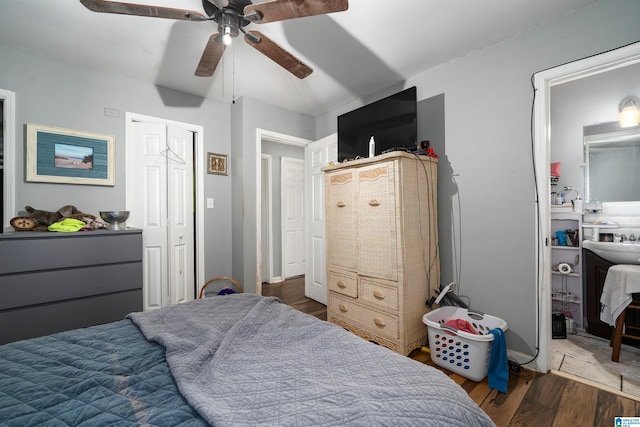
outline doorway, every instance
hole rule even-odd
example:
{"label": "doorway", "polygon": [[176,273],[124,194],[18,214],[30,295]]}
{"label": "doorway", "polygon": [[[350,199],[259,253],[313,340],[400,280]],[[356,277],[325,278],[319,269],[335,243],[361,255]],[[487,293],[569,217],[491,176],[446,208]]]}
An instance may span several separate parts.
{"label": "doorway", "polygon": [[126,182],[126,207],[131,213],[128,224],[143,229],[143,281],[144,311],[194,299],[204,281],[203,244],[202,206],[203,202],[202,181],[202,169],[197,166],[203,164],[202,127],[194,125],[127,113],[126,146],[127,159]]}
{"label": "doorway", "polygon": [[15,154],[16,150],[15,135],[15,93],[0,88],[0,100],[2,115],[0,122],[0,154],[0,196],[2,201],[0,209],[0,232],[9,229],[9,221],[16,214],[15,201]]}
{"label": "doorway", "polygon": [[[550,236],[550,194],[551,190],[550,175],[550,109],[551,87],[589,76],[601,73],[640,62],[640,42],[631,45],[538,73],[534,77],[534,84],[537,90],[534,114],[534,155],[536,159],[537,191],[539,196],[538,221],[538,241],[543,242]],[[540,353],[536,362],[536,369],[540,372],[549,372],[551,365],[551,246],[541,244],[538,249],[539,267],[538,271],[539,279],[538,318],[540,340],[539,349]]]}
{"label": "doorway", "polygon": [[[304,159],[304,149],[311,141],[301,138],[262,129],[256,129],[256,150],[257,154],[256,165],[261,169],[257,174],[256,188],[262,189],[257,194],[255,219],[256,223],[257,249],[256,258],[257,266],[256,293],[262,296],[262,284],[267,281],[274,283],[284,280],[282,269],[277,266],[282,266],[282,251],[275,243],[281,234],[280,208],[279,197],[272,196],[270,206],[265,200],[264,187],[265,189],[263,166],[268,165],[272,171],[271,177],[278,177],[277,182],[273,178],[268,190],[273,194],[280,191],[280,171],[274,169],[280,169],[280,161],[272,158],[276,156],[266,147],[271,146],[279,152],[278,156],[299,157],[299,154],[286,154],[287,147],[301,152]],[[264,211],[271,206],[271,232],[264,233],[263,217]],[[271,263],[270,267],[264,266],[263,259]],[[262,160],[271,154],[272,161]]]}
{"label": "doorway", "polygon": [[[263,282],[276,283],[285,280],[287,273],[285,269],[286,265],[285,240],[285,227],[286,207],[290,194],[285,188],[283,176],[285,175],[286,159],[300,163],[300,167],[304,170],[304,144],[298,139],[280,134],[277,138],[270,132],[262,137],[260,145],[261,164],[260,179],[260,208],[258,217],[261,254],[258,258],[258,272]],[[295,274],[304,274],[304,270]],[[304,181],[300,184],[304,187]]]}

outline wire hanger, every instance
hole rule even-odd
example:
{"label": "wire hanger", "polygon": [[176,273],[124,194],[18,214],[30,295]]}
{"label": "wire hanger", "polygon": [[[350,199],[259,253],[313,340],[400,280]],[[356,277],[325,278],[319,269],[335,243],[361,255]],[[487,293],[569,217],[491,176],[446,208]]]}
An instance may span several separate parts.
{"label": "wire hanger", "polygon": [[170,148],[168,144],[166,144],[166,149],[162,151],[161,150],[160,155],[164,157],[168,160],[177,162],[181,164],[186,164],[184,160],[176,153]]}

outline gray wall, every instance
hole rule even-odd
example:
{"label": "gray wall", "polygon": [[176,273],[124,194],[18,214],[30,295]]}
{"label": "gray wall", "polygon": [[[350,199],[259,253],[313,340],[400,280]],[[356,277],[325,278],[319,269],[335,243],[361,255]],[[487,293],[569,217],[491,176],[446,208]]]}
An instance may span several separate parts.
{"label": "gray wall", "polygon": [[[161,91],[152,85],[85,66],[63,63],[54,58],[0,44],[0,88],[15,92],[16,106],[16,209],[23,209],[26,204],[45,210],[56,210],[67,204],[72,204],[87,213],[97,215],[100,210],[122,210],[125,206],[125,112],[131,112],[204,126],[204,152],[230,153],[230,109],[228,105],[165,89]],[[116,179],[114,187],[36,183],[25,181],[25,123],[34,123],[115,135]],[[217,275],[231,275],[231,206],[231,178],[214,175],[205,175],[205,196],[216,198],[215,209],[205,210],[205,273],[208,278]],[[104,116],[104,107],[120,110],[120,118]]]}
{"label": "gray wall", "polygon": [[[262,141],[262,153],[272,155],[272,210],[273,266],[273,275],[282,277],[282,234],[281,203],[282,199],[281,192],[281,158],[285,157],[304,160],[304,148],[270,141]],[[268,278],[262,277],[263,282]]]}
{"label": "gray wall", "polygon": [[[507,343],[510,349],[533,355],[536,351],[536,266],[535,203],[531,132],[531,116],[533,96],[531,78],[534,73],[625,45],[640,40],[640,3],[636,0],[602,0],[491,46],[419,74],[407,80],[402,87],[394,87],[366,99],[342,107],[317,118],[316,139],[335,132],[335,118],[341,113],[405,87],[417,85],[419,101],[445,93],[445,124],[446,144],[438,149],[438,153],[451,168],[445,173],[439,170],[440,183],[455,181],[456,195],[451,191],[439,191],[439,229],[441,249],[442,282],[456,281],[460,286],[460,294],[469,296],[472,307],[504,319],[508,322]],[[460,245],[444,241],[460,236]]]}

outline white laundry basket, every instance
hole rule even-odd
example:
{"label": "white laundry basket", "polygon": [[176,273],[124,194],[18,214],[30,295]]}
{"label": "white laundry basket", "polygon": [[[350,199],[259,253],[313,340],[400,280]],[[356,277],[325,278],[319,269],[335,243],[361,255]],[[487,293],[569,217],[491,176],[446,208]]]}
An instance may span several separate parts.
{"label": "white laundry basket", "polygon": [[[430,351],[432,361],[437,365],[474,381],[480,381],[486,378],[492,342],[495,336],[488,331],[497,328],[507,331],[507,323],[502,319],[479,312],[458,307],[444,306],[428,313],[423,316],[423,321],[427,326]],[[449,320],[456,319],[467,320],[479,334],[477,335],[444,325]]]}

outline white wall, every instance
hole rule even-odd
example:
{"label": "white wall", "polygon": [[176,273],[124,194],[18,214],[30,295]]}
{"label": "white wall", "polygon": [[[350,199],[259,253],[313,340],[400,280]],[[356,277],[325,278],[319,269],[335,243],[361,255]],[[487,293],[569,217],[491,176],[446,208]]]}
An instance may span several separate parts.
{"label": "white wall", "polygon": [[[450,245],[450,250],[444,251],[441,243],[442,283],[454,280],[460,284],[460,293],[470,298],[472,307],[504,319],[508,322],[507,344],[510,349],[533,355],[536,351],[536,252],[535,217],[536,203],[532,160],[531,117],[533,96],[531,77],[534,73],[640,40],[640,3],[636,0],[600,0],[565,16],[410,78],[403,87],[417,86],[419,101],[444,92],[445,100],[446,143],[437,153],[450,163],[449,179],[456,181],[459,201],[449,192],[439,192],[439,218],[451,218],[449,226],[456,229],[443,229],[440,221],[439,233],[441,241],[456,233],[461,235],[460,245]],[[362,104],[355,102],[317,118],[316,138],[335,132],[335,116]]]}
{"label": "white wall", "polygon": [[[85,66],[65,63],[51,57],[0,44],[0,88],[15,92],[16,104],[16,209],[23,209],[27,205],[46,210],[56,210],[71,203],[84,212],[97,215],[100,210],[122,210],[125,206],[125,111],[204,126],[204,152],[230,153],[230,109],[228,105],[165,89],[159,90],[156,86]],[[34,123],[115,135],[116,179],[114,187],[34,183],[25,181],[25,123]],[[208,174],[205,178],[205,196],[216,198],[215,209],[205,211],[205,233],[207,237],[205,251],[205,273],[207,277],[231,274],[231,214],[231,178]],[[104,116],[104,107],[120,110],[120,118]]]}

